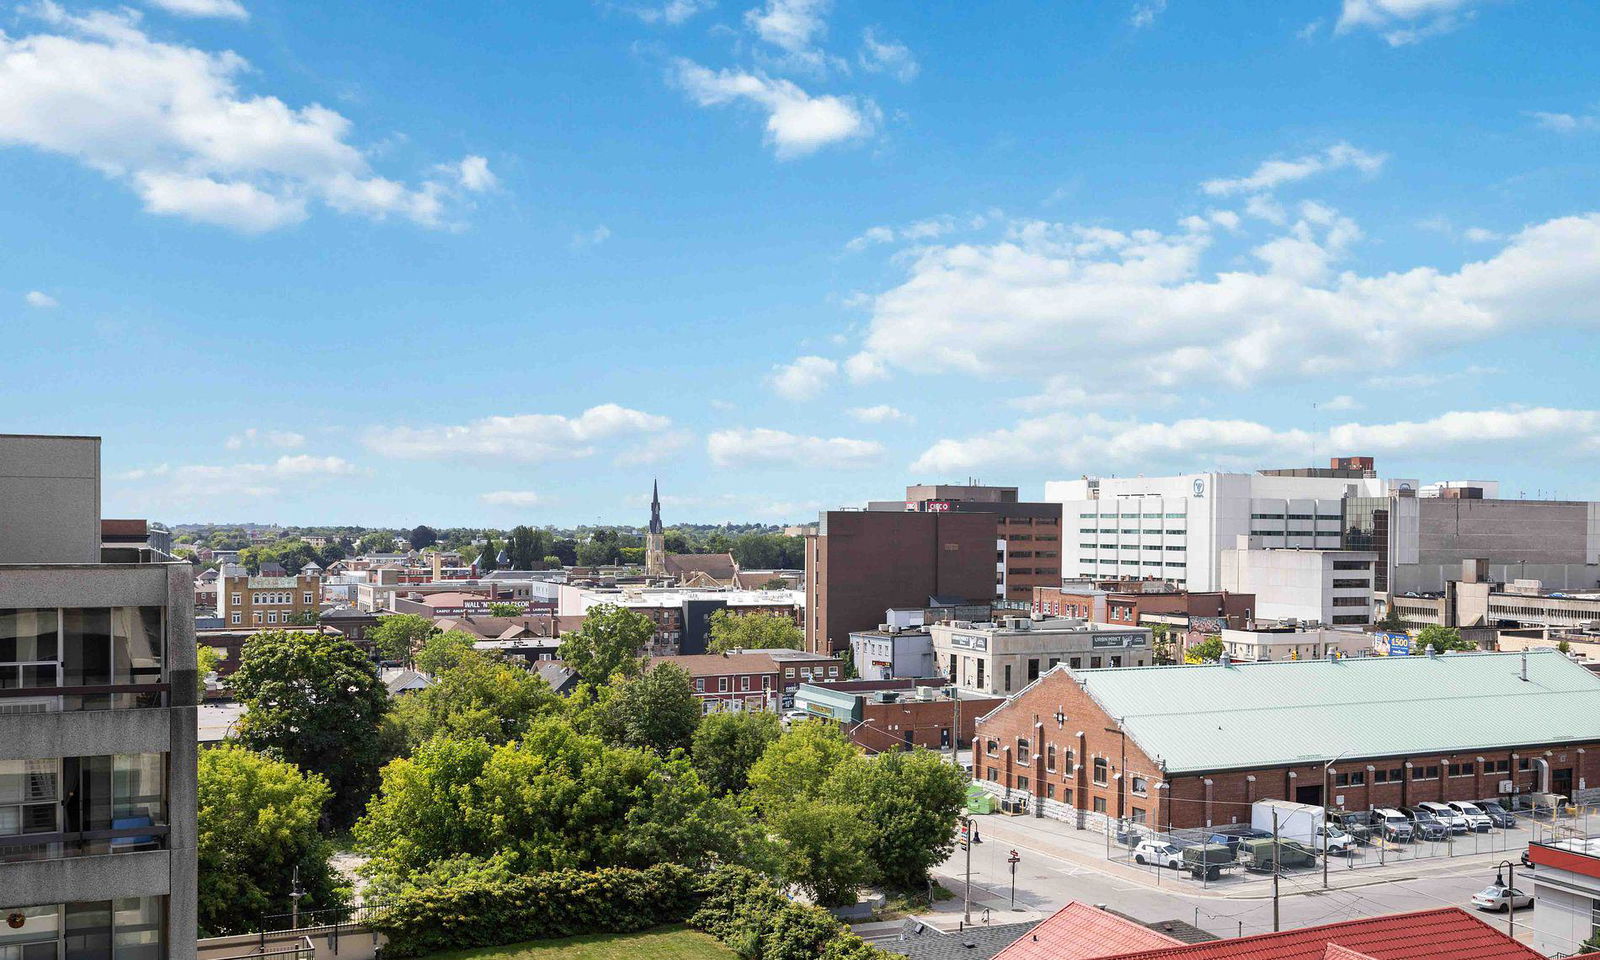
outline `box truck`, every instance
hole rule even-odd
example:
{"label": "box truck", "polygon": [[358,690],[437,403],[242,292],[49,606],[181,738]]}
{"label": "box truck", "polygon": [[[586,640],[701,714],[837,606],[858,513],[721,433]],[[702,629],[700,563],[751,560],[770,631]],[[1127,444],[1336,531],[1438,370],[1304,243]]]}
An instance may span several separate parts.
{"label": "box truck", "polygon": [[1260,800],[1252,804],[1252,828],[1269,832],[1274,831],[1274,814],[1276,814],[1276,830],[1279,838],[1293,840],[1320,854],[1325,848],[1330,854],[1341,855],[1349,852],[1354,843],[1350,835],[1338,826],[1327,821],[1323,807],[1282,800]]}

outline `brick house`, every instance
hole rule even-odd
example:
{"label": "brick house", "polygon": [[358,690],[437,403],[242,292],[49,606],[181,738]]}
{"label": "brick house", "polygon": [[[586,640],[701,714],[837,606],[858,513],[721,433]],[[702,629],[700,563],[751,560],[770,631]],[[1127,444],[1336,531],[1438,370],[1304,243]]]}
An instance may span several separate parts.
{"label": "brick house", "polygon": [[217,613],[229,627],[266,627],[315,624],[321,612],[322,580],[320,576],[302,574],[297,576],[250,576],[241,567],[229,566],[218,580]]}
{"label": "brick house", "polygon": [[1526,654],[1476,654],[1296,661],[1071,672],[1060,666],[978,721],[974,746],[974,780],[1017,810],[1097,828],[1112,820],[1164,828],[1249,823],[1251,802],[1272,798],[1349,809],[1408,806],[1423,800],[1472,800],[1539,791],[1585,798],[1600,795],[1600,679],[1555,651]]}
{"label": "brick house", "polygon": [[839,679],[844,665],[839,658],[815,656],[798,651],[760,650],[756,651],[656,657],[649,664],[674,663],[690,673],[696,695],[700,698],[703,712],[729,709],[778,710],[802,683]]}
{"label": "brick house", "polygon": [[915,686],[909,681],[886,681],[894,686],[848,690],[853,683],[823,686],[804,684],[795,692],[795,706],[814,715],[839,721],[848,738],[871,753],[922,746],[931,749],[950,749],[954,735],[958,749],[970,745],[977,718],[1003,703],[1003,698],[953,689],[956,698],[938,686]]}

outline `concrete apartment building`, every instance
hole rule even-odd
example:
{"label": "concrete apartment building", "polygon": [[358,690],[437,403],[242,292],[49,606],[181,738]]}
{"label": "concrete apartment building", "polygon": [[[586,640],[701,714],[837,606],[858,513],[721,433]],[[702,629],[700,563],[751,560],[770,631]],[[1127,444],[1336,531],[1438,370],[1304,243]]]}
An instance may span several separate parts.
{"label": "concrete apartment building", "polygon": [[99,438],[0,435],[0,917],[0,954],[9,957],[107,957],[155,960],[196,956],[196,668],[193,626],[193,572],[189,563],[151,562],[151,552],[137,545],[101,547]]}
{"label": "concrete apartment building", "polygon": [[993,598],[997,581],[994,514],[947,511],[834,510],[820,515],[817,532],[806,537],[805,622],[807,650],[830,654],[848,650],[850,633],[875,629],[887,607],[926,607],[934,597],[986,603]]}
{"label": "concrete apartment building", "polygon": [[975,732],[974,779],[1013,810],[1062,819],[1090,829],[1117,821],[1161,828],[1214,826],[1249,819],[1249,803],[1268,798],[1360,810],[1413,805],[1420,801],[1472,800],[1544,791],[1582,799],[1600,795],[1600,678],[1550,649],[1522,654],[1473,653],[1156,667],[1143,670],[1054,671],[980,720]]}
{"label": "concrete apartment building", "polygon": [[1029,603],[1034,587],[1059,585],[1061,578],[1062,510],[1058,503],[1020,501],[1018,488],[996,485],[908,485],[904,501],[870,502],[867,509],[874,511],[949,512],[993,514],[996,525],[995,598],[1016,603]]}
{"label": "concrete apartment building", "polygon": [[930,625],[936,667],[952,684],[966,690],[1009,697],[1060,664],[1073,670],[1152,665],[1151,629],[1132,626],[1116,626],[1069,618],[1043,619],[1022,616],[986,623],[951,621]]}
{"label": "concrete apartment building", "polygon": [[239,565],[230,565],[223,568],[217,586],[217,614],[228,627],[270,627],[284,625],[316,625],[321,612],[322,578],[318,575],[278,576],[251,576]]}
{"label": "concrete apartment building", "polygon": [[1293,621],[1339,625],[1359,625],[1372,623],[1374,611],[1373,568],[1377,558],[1373,552],[1347,550],[1263,548],[1258,537],[1240,537],[1235,548],[1222,550],[1220,577],[1224,590],[1255,595],[1256,600],[1255,619],[1259,621]]}

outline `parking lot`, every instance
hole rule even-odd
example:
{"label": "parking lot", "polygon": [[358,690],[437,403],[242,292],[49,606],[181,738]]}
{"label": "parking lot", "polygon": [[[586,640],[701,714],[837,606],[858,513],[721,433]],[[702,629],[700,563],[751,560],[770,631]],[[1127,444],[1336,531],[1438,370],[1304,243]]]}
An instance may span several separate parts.
{"label": "parking lot", "polygon": [[[1447,864],[1450,860],[1500,857],[1520,866],[1520,857],[1530,842],[1544,842],[1589,835],[1590,820],[1600,830],[1600,806],[1591,804],[1568,809],[1560,813],[1517,811],[1517,825],[1448,835],[1446,839],[1399,841],[1374,837],[1354,844],[1347,852],[1332,852],[1325,865],[1319,851],[1302,844],[1287,843],[1277,865],[1278,876],[1320,880],[1326,871],[1330,879],[1354,872],[1401,870],[1427,864]],[[1200,888],[1239,888],[1272,880],[1273,868],[1270,843],[1257,842],[1253,851],[1247,838],[1231,851],[1213,843],[1208,854],[1198,853],[1198,846],[1215,837],[1225,827],[1160,833],[1133,828],[1116,830],[1104,838],[1107,860],[1147,870],[1154,882],[1190,884]],[[1213,869],[1198,869],[1202,856],[1209,858]],[[1160,847],[1146,842],[1169,845],[1164,853]],[[1174,859],[1182,865],[1175,869],[1170,865]],[[1233,824],[1236,832],[1247,832]]]}

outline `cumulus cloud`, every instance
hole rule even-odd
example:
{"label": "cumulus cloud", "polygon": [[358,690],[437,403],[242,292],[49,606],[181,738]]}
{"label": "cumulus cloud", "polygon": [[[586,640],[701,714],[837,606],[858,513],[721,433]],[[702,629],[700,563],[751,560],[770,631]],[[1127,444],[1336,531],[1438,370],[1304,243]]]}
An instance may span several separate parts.
{"label": "cumulus cloud", "polygon": [[875,131],[881,113],[870,99],[829,95],[810,95],[790,80],[769,77],[761,73],[730,69],[715,71],[690,61],[678,59],[673,74],[674,81],[700,106],[719,106],[741,101],[754,105],[766,113],[766,141],[779,159],[790,159],[810,154],[823,147],[865,137]]}
{"label": "cumulus cloud", "polygon": [[[1527,227],[1508,238],[1492,254],[1451,271],[1423,265],[1370,276],[1334,267],[1360,232],[1350,220],[1319,204],[1301,205],[1293,225],[1253,249],[1258,266],[1231,259],[1220,273],[1203,269],[1213,239],[1209,231],[1112,230],[1105,227],[1048,223],[1020,223],[999,243],[928,246],[906,260],[904,280],[870,299],[870,317],[864,339],[845,371],[859,381],[895,368],[930,374],[957,372],[987,378],[1045,378],[1072,368],[1084,389],[1120,388],[1132,378],[1163,388],[1199,378],[1246,387],[1265,378],[1316,376],[1402,363],[1440,342],[1465,343],[1524,328],[1592,329],[1600,324],[1600,213],[1563,217]],[[1081,363],[1085,343],[1094,343],[1096,363]]]}
{"label": "cumulus cloud", "polygon": [[[351,121],[318,103],[295,108],[274,96],[243,94],[238,81],[251,71],[245,59],[230,51],[217,53],[153,39],[143,31],[137,11],[70,13],[49,0],[33,9],[46,24],[45,31],[16,37],[0,32],[0,144],[24,146],[73,158],[136,192],[148,211],[255,233],[305,220],[312,201],[337,211],[379,219],[396,216],[428,226],[447,226],[446,205],[453,191],[490,175],[471,157],[458,166],[458,183],[430,179],[414,186],[374,174],[366,154],[351,143]],[[186,7],[217,6],[194,0],[182,0]]]}
{"label": "cumulus cloud", "polygon": [[181,16],[201,18],[215,18],[243,20],[248,18],[248,13],[244,6],[235,0],[146,0],[150,5],[170,13]]}
{"label": "cumulus cloud", "polygon": [[1363,404],[1350,395],[1338,395],[1327,401],[1323,402],[1318,406],[1325,411],[1349,411],[1362,408]]}
{"label": "cumulus cloud", "polygon": [[940,215],[915,221],[899,226],[879,225],[868,228],[845,244],[845,250],[854,253],[875,246],[897,243],[929,241],[962,230],[979,230],[1001,216],[999,210],[964,216]]}
{"label": "cumulus cloud", "polygon": [[40,309],[48,309],[60,305],[57,299],[41,291],[34,290],[25,294],[23,299],[27,305]]}
{"label": "cumulus cloud", "polygon": [[1139,0],[1134,4],[1130,19],[1131,25],[1137,29],[1147,28],[1153,25],[1166,8],[1168,0]]}
{"label": "cumulus cloud", "polygon": [[542,501],[540,497],[535,491],[525,490],[503,490],[483,493],[479,495],[480,502],[492,506],[529,507],[537,504]]}
{"label": "cumulus cloud", "polygon": [[283,455],[273,462],[218,465],[201,464],[174,466],[167,464],[129,470],[114,476],[116,481],[149,485],[141,497],[152,502],[179,503],[192,509],[196,503],[272,497],[281,494],[286,483],[301,486],[329,478],[355,475],[359,470],[351,463],[339,456]]}
{"label": "cumulus cloud", "polygon": [[669,0],[664,4],[630,7],[626,9],[645,23],[659,23],[675,26],[681,24],[701,12],[712,8],[715,4],[710,0]]}
{"label": "cumulus cloud", "polygon": [[1207,193],[1217,197],[1244,193],[1258,194],[1272,191],[1278,187],[1323,173],[1352,167],[1365,174],[1376,174],[1386,160],[1385,156],[1364,151],[1344,142],[1339,142],[1319,153],[1286,160],[1275,159],[1262,162],[1251,174],[1238,178],[1224,178],[1205,181],[1201,188]]}
{"label": "cumulus cloud", "polygon": [[612,404],[591,407],[575,417],[551,414],[526,414],[488,417],[460,425],[419,427],[404,426],[374,427],[364,437],[365,446],[382,455],[399,459],[498,458],[522,462],[537,462],[585,458],[596,453],[598,442],[666,431],[672,423],[668,418]]}
{"label": "cumulus cloud", "polygon": [[835,361],[818,356],[801,356],[788,365],[775,367],[768,380],[774,391],[789,399],[799,401],[807,400],[819,395],[838,372],[838,365]]}
{"label": "cumulus cloud", "polygon": [[791,54],[805,53],[826,33],[826,16],[831,7],[831,0],[766,0],[764,6],[746,11],[745,20],[748,26],[763,40]]}
{"label": "cumulus cloud", "polygon": [[1219,464],[1258,463],[1265,459],[1304,456],[1314,449],[1354,449],[1375,453],[1473,453],[1491,455],[1554,446],[1600,450],[1600,410],[1535,408],[1450,412],[1425,420],[1367,424],[1349,423],[1318,432],[1276,428],[1249,420],[1192,418],[1162,424],[1065,413],[1023,420],[1011,428],[962,439],[942,439],[926,449],[911,469],[949,473],[1003,463],[1062,467],[1078,470],[1091,465],[1120,466],[1135,465],[1145,469],[1186,469]]}
{"label": "cumulus cloud", "polygon": [[1475,15],[1475,7],[1483,5],[1487,0],[1343,0],[1340,15],[1335,26],[1336,34],[1364,28],[1376,30],[1390,46],[1402,46],[1418,42],[1428,37],[1453,30]]}
{"label": "cumulus cloud", "polygon": [[471,192],[482,192],[492,189],[498,185],[498,179],[489,168],[487,159],[481,156],[470,155],[463,158],[450,168],[454,174],[459,185],[464,189]]}
{"label": "cumulus cloud", "polygon": [[851,416],[860,422],[869,423],[907,422],[915,419],[893,406],[884,404],[853,408],[848,411]]}
{"label": "cumulus cloud", "polygon": [[246,447],[272,447],[290,449],[304,446],[306,438],[301,434],[290,431],[264,430],[252,427],[228,437],[225,442],[226,449],[237,450]]}
{"label": "cumulus cloud", "polygon": [[1600,116],[1589,114],[1578,115],[1567,113],[1536,111],[1530,111],[1528,115],[1533,117],[1540,127],[1560,133],[1572,133],[1600,129]]}
{"label": "cumulus cloud", "polygon": [[905,83],[914,80],[920,71],[920,66],[909,47],[898,41],[887,38],[880,38],[874,28],[869,27],[862,33],[862,45],[857,59],[864,70],[875,73],[886,73]]}
{"label": "cumulus cloud", "polygon": [[749,466],[786,466],[805,470],[854,469],[874,465],[882,459],[884,449],[878,442],[844,438],[827,438],[797,435],[773,429],[757,428],[753,429],[736,429],[714,432],[707,438],[707,451],[713,464],[720,467]]}

